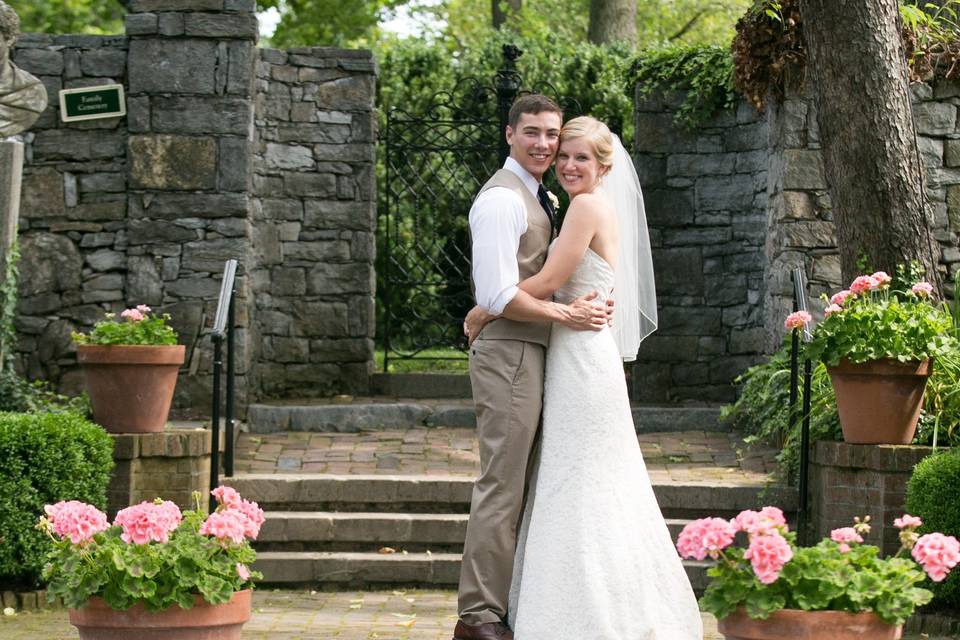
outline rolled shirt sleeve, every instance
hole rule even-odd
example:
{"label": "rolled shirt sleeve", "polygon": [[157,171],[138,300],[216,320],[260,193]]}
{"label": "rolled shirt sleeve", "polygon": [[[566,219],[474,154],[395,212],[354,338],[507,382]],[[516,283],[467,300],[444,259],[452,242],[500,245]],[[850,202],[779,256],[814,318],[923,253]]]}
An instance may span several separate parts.
{"label": "rolled shirt sleeve", "polygon": [[490,313],[500,315],[518,291],[519,271],[517,256],[521,237],[527,230],[527,219],[525,206],[520,196],[512,190],[501,187],[493,187],[482,193],[476,200],[469,213],[469,221],[472,238],[472,273],[477,304]]}

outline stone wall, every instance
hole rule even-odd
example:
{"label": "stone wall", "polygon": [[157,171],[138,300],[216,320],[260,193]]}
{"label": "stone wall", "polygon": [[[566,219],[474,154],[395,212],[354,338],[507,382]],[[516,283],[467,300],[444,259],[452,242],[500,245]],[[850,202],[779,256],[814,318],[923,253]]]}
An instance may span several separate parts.
{"label": "stone wall", "polygon": [[[777,350],[785,334],[782,322],[793,306],[792,269],[803,266],[808,281],[807,300],[815,315],[824,309],[820,295],[841,289],[841,275],[831,203],[821,155],[816,110],[808,90],[790,92],[781,103],[771,103],[761,117],[743,100],[734,112],[721,114],[695,131],[682,130],[672,122],[682,96],[665,94],[637,100],[635,159],[645,194],[653,244],[661,318],[660,329],[642,345],[635,376],[635,396],[642,401],[730,399],[734,391],[729,383],[763,354]],[[951,276],[960,268],[960,129],[957,122],[960,82],[950,81],[934,85],[913,85],[914,120],[925,171],[926,187],[935,239],[940,243],[942,272]]]}
{"label": "stone wall", "polygon": [[370,52],[315,48],[288,51],[262,49],[257,69],[256,135],[254,184],[257,269],[253,274],[257,310],[256,342],[261,345],[255,364],[259,388],[272,397],[324,395],[337,390],[348,393],[367,392],[373,357],[375,212],[374,161],[375,123],[374,100],[376,67]]}
{"label": "stone wall", "polygon": [[[29,377],[50,380],[67,392],[81,388],[70,331],[89,329],[103,313],[142,303],[169,314],[188,351],[176,398],[178,406],[208,410],[213,351],[206,336],[212,324],[225,259],[238,258],[238,390],[241,408],[249,401],[295,393],[321,394],[365,391],[372,356],[373,314],[374,139],[373,98],[376,69],[369,53],[326,49],[285,52],[256,49],[257,26],[254,0],[131,0],[124,37],[23,35],[14,52],[15,63],[44,80],[51,104],[25,139],[26,156],[19,236],[22,256],[18,318],[20,367]],[[126,86],[127,117],[68,124],[60,122],[58,90],[110,83]]]}
{"label": "stone wall", "polygon": [[866,542],[880,546],[883,556],[895,554],[900,547],[899,532],[893,525],[894,520],[904,514],[907,486],[915,465],[932,452],[931,447],[883,445],[856,445],[839,442],[816,442],[811,453],[810,480],[810,505],[813,540],[819,540],[828,536],[833,529],[852,526],[855,517],[871,516],[871,532],[865,536]]}
{"label": "stone wall", "polygon": [[761,358],[763,316],[759,313],[763,292],[767,175],[767,122],[744,103],[733,113],[720,114],[694,133],[676,127],[672,117],[683,96],[673,94],[656,96],[636,101],[636,132],[635,161],[643,189],[651,238],[659,308],[659,330],[643,342],[634,369],[634,397],[641,402],[683,401],[687,400],[724,401],[732,399],[731,379]]}

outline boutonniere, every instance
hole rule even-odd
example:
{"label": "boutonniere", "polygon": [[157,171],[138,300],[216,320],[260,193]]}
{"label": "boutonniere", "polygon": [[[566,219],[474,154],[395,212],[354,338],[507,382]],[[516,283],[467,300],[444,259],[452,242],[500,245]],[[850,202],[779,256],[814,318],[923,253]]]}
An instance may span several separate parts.
{"label": "boutonniere", "polygon": [[560,202],[558,198],[555,194],[548,190],[546,193],[548,198],[552,204],[554,210],[558,210]]}

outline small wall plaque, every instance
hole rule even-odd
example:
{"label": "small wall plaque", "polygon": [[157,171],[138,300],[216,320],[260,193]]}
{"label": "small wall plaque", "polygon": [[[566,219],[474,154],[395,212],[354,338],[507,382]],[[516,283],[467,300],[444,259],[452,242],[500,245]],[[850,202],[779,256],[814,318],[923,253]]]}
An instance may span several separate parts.
{"label": "small wall plaque", "polygon": [[69,122],[125,116],[126,109],[123,86],[118,84],[60,90],[59,95],[62,122]]}

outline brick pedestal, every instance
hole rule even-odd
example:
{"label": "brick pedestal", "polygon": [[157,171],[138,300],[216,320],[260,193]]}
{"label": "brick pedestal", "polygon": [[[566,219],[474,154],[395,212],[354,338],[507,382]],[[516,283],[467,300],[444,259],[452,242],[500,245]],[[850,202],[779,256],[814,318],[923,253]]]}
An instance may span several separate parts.
{"label": "brick pedestal", "polygon": [[815,539],[820,540],[836,528],[852,526],[854,517],[870,515],[872,530],[865,538],[868,543],[880,545],[883,555],[895,553],[899,548],[898,530],[893,526],[893,520],[904,513],[907,484],[917,463],[932,452],[931,447],[888,445],[855,445],[846,443],[817,441],[811,456],[810,477],[810,507]]}
{"label": "brick pedestal", "polygon": [[150,501],[158,497],[174,502],[183,509],[193,508],[192,491],[200,491],[204,496],[203,505],[207,504],[206,495],[209,490],[210,463],[212,435],[208,429],[168,428],[165,432],[154,434],[112,434],[115,443],[114,454],[115,466],[108,490],[108,517],[112,520],[118,510],[145,500]]}

